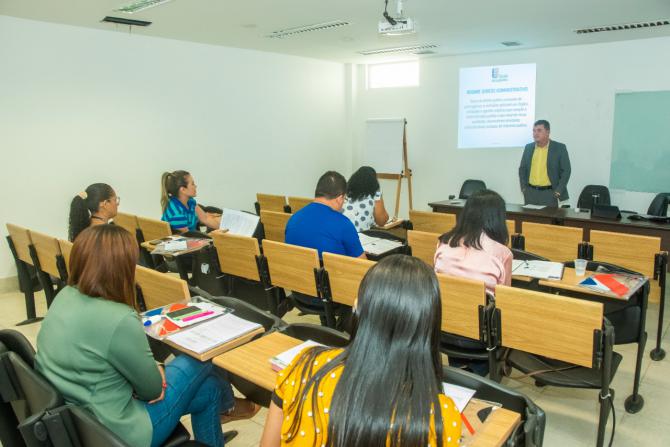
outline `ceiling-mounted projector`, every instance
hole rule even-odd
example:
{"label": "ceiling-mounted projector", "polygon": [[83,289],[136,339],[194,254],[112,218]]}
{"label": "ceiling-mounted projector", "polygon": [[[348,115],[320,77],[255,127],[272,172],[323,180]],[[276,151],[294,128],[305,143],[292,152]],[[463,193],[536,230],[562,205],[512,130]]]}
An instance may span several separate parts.
{"label": "ceiling-mounted projector", "polygon": [[378,30],[379,34],[388,35],[398,35],[411,34],[416,32],[415,27],[414,21],[410,18],[401,18],[394,18],[395,23],[393,25],[386,20],[381,20],[378,24]]}
{"label": "ceiling-mounted projector", "polygon": [[385,0],[385,8],[383,14],[384,19],[379,21],[378,26],[378,32],[383,35],[402,35],[415,33],[415,22],[410,18],[405,18],[403,14],[403,0],[397,0],[397,13],[395,17],[390,16],[387,11],[388,5],[388,0]]}

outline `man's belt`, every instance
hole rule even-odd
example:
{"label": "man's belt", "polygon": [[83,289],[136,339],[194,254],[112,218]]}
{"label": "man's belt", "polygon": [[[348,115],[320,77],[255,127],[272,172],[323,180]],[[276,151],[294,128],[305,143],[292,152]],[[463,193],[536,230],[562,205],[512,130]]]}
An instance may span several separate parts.
{"label": "man's belt", "polygon": [[552,189],[552,187],[551,185],[547,186],[539,186],[531,185],[529,184],[528,186],[536,190],[548,190]]}

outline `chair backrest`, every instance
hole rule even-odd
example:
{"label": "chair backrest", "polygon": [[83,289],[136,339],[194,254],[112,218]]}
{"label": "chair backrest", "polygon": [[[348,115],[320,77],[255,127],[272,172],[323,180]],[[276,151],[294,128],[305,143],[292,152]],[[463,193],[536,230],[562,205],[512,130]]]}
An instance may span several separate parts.
{"label": "chair backrest", "polygon": [[420,259],[433,268],[434,262],[434,257],[439,240],[440,234],[436,233],[432,233],[413,230],[408,230],[407,235],[407,240],[412,252],[412,256],[416,257]]}
{"label": "chair backrest", "polygon": [[414,210],[410,210],[409,215],[413,230],[442,234],[452,229],[456,224],[456,215],[454,214],[431,212],[427,212]]}
{"label": "chair backrest", "polygon": [[513,220],[507,219],[506,222],[506,226],[508,231],[509,239],[507,245],[509,247],[511,247],[512,243],[512,237],[515,233],[516,235],[515,225],[515,221]]}
{"label": "chair backrest", "polygon": [[285,227],[292,214],[281,212],[269,211],[261,210],[260,214],[260,218],[265,234],[265,238],[273,241],[284,242],[285,238]]}
{"label": "chair backrest", "polygon": [[266,239],[263,242],[263,254],[267,258],[271,284],[274,286],[288,289],[312,296],[318,296],[317,283],[314,271],[320,268],[318,253],[315,249],[296,246]]}
{"label": "chair backrest", "polygon": [[35,231],[30,231],[30,235],[39,263],[41,270],[56,278],[60,277],[57,261],[58,257],[62,255],[58,240],[54,237]]}
{"label": "chair backrest", "polygon": [[486,189],[486,185],[484,181],[473,179],[469,179],[463,182],[459,195],[459,199],[466,199],[476,192]]}
{"label": "chair backrest", "polygon": [[291,213],[295,213],[302,208],[313,202],[313,199],[309,198],[288,196],[288,203],[291,210]]}
{"label": "chair backrest", "polygon": [[7,223],[6,227],[15,249],[18,260],[22,261],[29,265],[34,265],[30,254],[30,246],[32,245],[32,241],[29,230],[23,227],[9,223]]}
{"label": "chair backrest", "polygon": [[175,276],[160,272],[140,266],[136,266],[136,283],[141,289],[145,304],[147,309],[157,308],[169,304],[177,302],[181,302],[190,298],[187,282]]}
{"label": "chair backrest", "polygon": [[14,352],[20,356],[25,363],[34,368],[35,351],[29,340],[21,333],[12,329],[4,329],[0,331],[0,345],[4,346],[6,350]]}
{"label": "chair backrest", "polygon": [[522,222],[522,232],[525,242],[525,246],[524,250],[547,258],[552,261],[561,262],[577,259],[579,244],[584,240],[582,228],[526,222]]}
{"label": "chair backrest", "polygon": [[139,228],[138,219],[136,215],[118,212],[113,220],[114,224],[122,228],[123,228],[134,236],[136,236],[136,230]]}
{"label": "chair backrest", "polygon": [[609,189],[603,185],[586,185],[580,194],[577,205],[578,208],[591,209],[596,199],[598,204],[605,205],[611,205]]}
{"label": "chair backrest", "polygon": [[172,231],[169,223],[159,220],[145,217],[137,216],[138,226],[142,233],[143,238],[146,242],[167,237],[172,235]]}
{"label": "chair backrest", "polygon": [[638,272],[649,277],[653,277],[655,256],[661,249],[661,238],[595,230],[590,230],[590,243],[593,247],[593,260],[606,262],[620,266]]}
{"label": "chair backrest", "polygon": [[61,239],[58,239],[59,248],[60,248],[68,275],[70,274],[69,268],[70,262],[70,255],[73,247],[73,243],[69,241]]}
{"label": "chair backrest", "polygon": [[49,412],[49,414],[42,418],[42,422],[48,427],[51,440],[54,446],[61,447],[95,446],[106,447],[126,447],[129,445],[113,432],[100,422],[95,416],[85,409],[74,405],[66,405]]}
{"label": "chair backrest", "polygon": [[285,212],[286,201],[286,197],[282,195],[276,195],[257,193],[257,200],[259,204],[261,210],[278,212],[282,213]]}
{"label": "chair backrest", "polygon": [[257,259],[260,254],[258,240],[254,238],[217,231],[209,233],[213,240],[213,244],[216,249],[221,272],[232,275],[256,281],[260,281]]}
{"label": "chair backrest", "polygon": [[486,306],[486,290],[484,282],[441,274],[437,274],[441,294],[442,312],[442,320],[441,327],[442,331],[476,340],[480,340],[479,306]]}
{"label": "chair backrest", "polygon": [[496,286],[495,307],[500,314],[501,324],[500,334],[503,346],[590,368],[594,367],[594,331],[603,329],[603,303],[594,302],[535,291],[503,286]]}
{"label": "chair backrest", "polygon": [[647,214],[657,216],[667,216],[668,210],[668,204],[670,200],[670,193],[658,193],[655,197],[650,204],[648,209]]}
{"label": "chair backrest", "polygon": [[328,282],[332,301],[349,306],[353,306],[354,302],[358,296],[358,292],[361,281],[367,272],[375,263],[374,261],[323,252],[323,264],[324,268],[328,274]]}
{"label": "chair backrest", "polygon": [[16,394],[19,400],[24,400],[26,404],[28,416],[45,411],[45,410],[55,408],[63,404],[63,399],[59,392],[42,376],[23,360],[19,355],[14,352],[9,352],[2,355],[2,367],[12,371],[8,375],[14,383]]}

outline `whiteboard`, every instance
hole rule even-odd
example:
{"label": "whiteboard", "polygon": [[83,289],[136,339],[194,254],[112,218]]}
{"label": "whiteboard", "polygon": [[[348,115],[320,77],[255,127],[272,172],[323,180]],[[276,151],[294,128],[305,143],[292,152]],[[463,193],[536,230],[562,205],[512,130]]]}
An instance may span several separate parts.
{"label": "whiteboard", "polygon": [[366,122],[366,137],[363,157],[364,165],[373,167],[377,173],[394,174],[400,174],[403,170],[403,141],[405,118],[394,118],[392,119],[368,119]]}

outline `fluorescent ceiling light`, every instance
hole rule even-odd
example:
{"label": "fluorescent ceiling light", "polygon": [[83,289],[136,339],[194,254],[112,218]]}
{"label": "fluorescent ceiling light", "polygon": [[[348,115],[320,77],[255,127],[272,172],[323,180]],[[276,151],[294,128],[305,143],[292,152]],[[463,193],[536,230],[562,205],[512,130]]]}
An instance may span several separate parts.
{"label": "fluorescent ceiling light", "polygon": [[281,38],[294,36],[305,33],[310,32],[318,31],[322,31],[343,26],[348,26],[349,22],[339,20],[335,21],[327,22],[304,26],[293,28],[278,30],[271,33],[264,37],[271,38]]}
{"label": "fluorescent ceiling light", "polygon": [[120,7],[113,11],[128,13],[130,14],[139,12],[149,8],[155,7],[173,0],[137,0]]}

